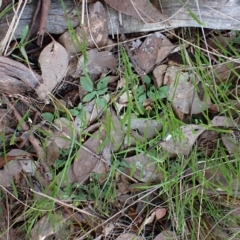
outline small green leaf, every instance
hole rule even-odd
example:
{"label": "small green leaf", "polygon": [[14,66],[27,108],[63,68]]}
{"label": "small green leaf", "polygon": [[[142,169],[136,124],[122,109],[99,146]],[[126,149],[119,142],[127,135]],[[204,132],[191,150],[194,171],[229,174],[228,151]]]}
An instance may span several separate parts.
{"label": "small green leaf", "polygon": [[96,93],[94,90],[93,92],[86,94],[82,100],[82,102],[88,102],[92,100],[96,95]]}
{"label": "small green leaf", "polygon": [[159,95],[160,99],[166,98],[167,96],[167,92],[169,91],[170,87],[168,86],[164,86],[160,88],[158,92],[159,92]]}
{"label": "small green leaf", "polygon": [[146,101],[146,94],[143,94],[139,96],[138,100],[140,103],[144,103],[142,102]]}
{"label": "small green leaf", "polygon": [[29,30],[29,26],[27,25],[24,29],[21,35],[21,38],[20,43],[23,44],[25,40]]}
{"label": "small green leaf", "polygon": [[96,91],[98,95],[102,95],[106,93],[108,90],[108,88],[103,88],[105,89],[98,90]]}
{"label": "small green leaf", "polygon": [[151,78],[147,75],[146,75],[143,77],[144,83],[149,84],[150,84],[151,80]]}
{"label": "small green leaf", "polygon": [[138,89],[137,87],[137,94],[138,96],[142,95],[145,91],[145,86],[141,85]]}
{"label": "small green leaf", "polygon": [[169,91],[170,87],[171,86],[164,86],[159,89],[161,92],[167,93]]}
{"label": "small green leaf", "polygon": [[150,90],[148,92],[147,90],[147,95],[150,99],[155,100],[156,100],[156,93]]}
{"label": "small green leaf", "polygon": [[88,92],[92,92],[93,90],[93,83],[91,79],[87,77],[81,77],[80,80],[81,85],[84,90]]}
{"label": "small green leaf", "polygon": [[107,88],[109,80],[109,77],[105,77],[101,79],[100,79],[98,83],[97,84],[97,90],[101,90]]}
{"label": "small green leaf", "polygon": [[107,104],[106,100],[103,98],[97,98],[96,101],[97,105],[102,108],[105,108]]}
{"label": "small green leaf", "polygon": [[53,114],[49,112],[44,112],[46,113],[42,113],[41,115],[44,120],[50,122],[50,123],[53,122],[54,116]]}
{"label": "small green leaf", "polygon": [[76,109],[69,109],[70,114],[73,116],[78,116],[78,115],[80,111]]}

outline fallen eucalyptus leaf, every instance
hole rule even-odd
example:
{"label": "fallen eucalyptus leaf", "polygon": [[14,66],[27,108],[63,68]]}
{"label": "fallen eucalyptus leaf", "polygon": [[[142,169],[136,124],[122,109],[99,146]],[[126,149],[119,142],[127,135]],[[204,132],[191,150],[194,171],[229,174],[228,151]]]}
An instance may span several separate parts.
{"label": "fallen eucalyptus leaf", "polygon": [[36,92],[41,100],[43,100],[47,101],[46,99],[47,95],[51,93],[52,91],[62,79],[67,70],[68,64],[68,54],[64,47],[56,41],[53,41],[45,47],[42,51],[39,57],[39,62],[41,66],[42,75],[43,81],[44,82],[37,87]]}
{"label": "fallen eucalyptus leaf", "polygon": [[76,70],[76,74],[77,73],[80,75],[82,71],[82,67],[85,67],[87,72],[90,74],[94,74],[99,75],[103,73],[107,73],[110,71],[115,72],[116,70],[117,64],[116,59],[112,53],[107,51],[104,51],[100,52],[96,49],[92,49],[92,50],[87,51],[87,58],[88,60],[86,64],[85,63],[84,55],[79,58],[78,65]]}
{"label": "fallen eucalyptus leaf", "polygon": [[77,181],[81,184],[85,182],[89,177],[91,173],[94,173],[101,174],[104,179],[106,173],[108,169],[108,165],[102,161],[100,157],[97,156],[100,145],[103,139],[105,139],[105,135],[104,131],[100,131],[95,132],[83,145],[79,150],[76,158],[74,161],[73,166],[73,170],[74,174],[76,177]]}
{"label": "fallen eucalyptus leaf", "polygon": [[181,154],[184,155],[188,155],[192,149],[193,146],[197,139],[206,129],[207,128],[197,125],[192,124],[185,126],[181,126],[180,128],[183,134],[179,133],[178,138],[174,138],[171,136],[170,135],[170,139],[160,143],[160,146],[162,146],[162,148],[171,153]]}
{"label": "fallen eucalyptus leaf", "polygon": [[161,14],[148,0],[117,0],[119,1],[113,0],[105,0],[105,2],[118,11],[127,15],[133,16],[134,17],[139,20],[142,20],[148,23],[153,23],[166,20],[166,17]]}
{"label": "fallen eucalyptus leaf", "polygon": [[132,166],[132,169],[128,168],[130,169],[127,170],[129,174],[132,170],[133,172],[133,177],[137,179],[142,182],[154,182],[163,179],[163,173],[159,172],[155,165],[153,163],[153,159],[148,156],[144,154],[139,154],[134,156],[123,159]]}

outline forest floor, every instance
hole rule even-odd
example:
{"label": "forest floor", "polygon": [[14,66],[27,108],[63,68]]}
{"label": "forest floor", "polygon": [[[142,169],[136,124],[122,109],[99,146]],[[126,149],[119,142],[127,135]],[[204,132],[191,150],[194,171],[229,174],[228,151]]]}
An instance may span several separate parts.
{"label": "forest floor", "polygon": [[[238,93],[240,66],[240,33],[229,29],[215,30],[201,27],[167,27],[163,30],[128,32],[125,15],[132,15],[132,21],[161,21],[171,26],[170,17],[162,14],[146,0],[139,0],[136,6],[133,1],[92,1],[83,8],[81,4],[68,1],[18,1],[14,6],[10,0],[0,1],[0,27],[3,22],[10,24],[4,35],[0,32],[0,186],[0,239],[45,239],[93,239],[98,240],[123,239],[171,240],[175,239],[210,240],[240,239],[240,132],[240,105]],[[65,17],[66,30],[60,33],[57,24],[50,33],[44,29],[53,16],[50,9],[60,9]],[[118,29],[111,33],[108,15],[111,7],[120,12],[117,16]],[[30,25],[25,26],[23,22],[28,11],[32,12]],[[186,8],[190,15],[196,22],[201,23],[193,11]],[[78,26],[70,19],[74,16],[79,22]],[[11,22],[10,15],[16,17]]]}

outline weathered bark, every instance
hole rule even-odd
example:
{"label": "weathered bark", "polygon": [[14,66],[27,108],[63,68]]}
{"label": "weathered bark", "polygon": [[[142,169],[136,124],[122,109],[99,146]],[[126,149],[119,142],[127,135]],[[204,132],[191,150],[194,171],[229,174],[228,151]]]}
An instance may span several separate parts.
{"label": "weathered bark", "polygon": [[6,57],[0,56],[0,88],[1,92],[5,92],[11,94],[20,94],[35,89],[42,81],[42,77],[32,71],[24,65],[23,64],[13,60]]}
{"label": "weathered bark", "polygon": [[[186,5],[181,4],[179,0],[160,0],[162,10],[163,14],[169,18],[170,26],[167,26],[163,23],[155,23],[147,24],[130,16],[124,15],[123,18],[125,33],[150,31],[166,29],[166,27],[170,28],[185,27],[197,27],[202,26],[190,15],[190,11],[199,19],[201,20],[204,28],[221,29],[233,29],[240,30],[240,0],[199,0],[199,12],[195,0],[183,0],[183,2],[187,2]],[[52,4],[50,9],[47,27],[47,31],[52,34],[58,34],[62,33],[68,29],[67,23],[67,19],[69,19],[74,27],[79,26],[79,14],[76,13],[81,11],[81,6],[75,7],[73,0],[65,0],[64,2],[67,12],[69,13],[67,17],[64,11],[60,0],[52,0]],[[28,4],[25,9],[15,33],[15,37],[19,38],[25,26],[30,23],[34,8],[35,1],[32,1],[32,3]],[[118,12],[108,6],[109,15],[108,24],[109,34],[116,33],[118,32]],[[2,18],[0,22],[0,40],[3,38],[8,28],[8,24],[11,19],[11,14],[6,15],[8,16]],[[158,4],[159,0],[153,0],[155,6]]]}

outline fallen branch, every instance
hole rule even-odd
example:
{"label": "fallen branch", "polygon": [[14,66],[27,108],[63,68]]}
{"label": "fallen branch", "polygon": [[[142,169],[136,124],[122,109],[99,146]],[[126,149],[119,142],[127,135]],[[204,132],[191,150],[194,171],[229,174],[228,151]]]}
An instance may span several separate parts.
{"label": "fallen branch", "polygon": [[[199,10],[195,0],[185,1],[185,4],[181,4],[179,0],[161,0],[161,8],[164,15],[168,17],[170,25],[169,27],[166,23],[153,23],[147,24],[130,16],[124,15],[123,20],[123,24],[125,33],[142,32],[176,28],[181,27],[197,27],[201,26],[193,16],[202,22],[202,27],[213,29],[231,29],[240,30],[240,6],[238,0],[227,1],[225,0],[219,0],[199,1]],[[72,23],[73,27],[79,26],[79,16],[77,12],[81,12],[81,6],[76,6],[72,0],[65,0],[64,2],[67,14],[69,15],[67,17],[59,0],[52,0],[51,8],[49,14],[47,25],[47,31],[52,34],[60,34],[64,32],[68,29],[67,20],[68,18]],[[20,37],[25,26],[30,24],[33,14],[35,6],[35,1],[32,1],[32,3],[28,4],[25,8],[15,33],[15,38],[20,38]],[[118,12],[111,8],[106,6],[108,13],[108,28],[109,34],[118,33]],[[8,29],[8,24],[13,16],[13,12],[0,20],[0,40],[3,39]],[[159,0],[153,0],[154,5],[159,9]]]}

